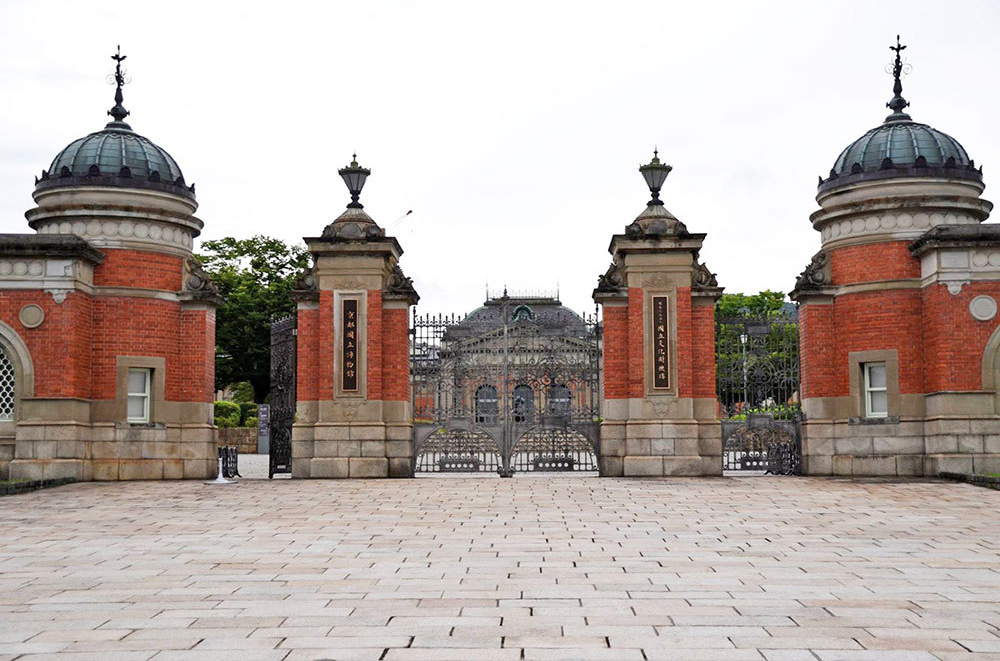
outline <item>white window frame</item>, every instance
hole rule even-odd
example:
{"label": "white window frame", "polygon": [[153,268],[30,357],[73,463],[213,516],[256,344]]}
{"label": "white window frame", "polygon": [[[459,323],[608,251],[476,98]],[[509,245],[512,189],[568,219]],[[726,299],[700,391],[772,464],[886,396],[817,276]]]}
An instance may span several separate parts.
{"label": "white window frame", "polygon": [[[886,362],[869,362],[863,364],[863,378],[865,417],[870,418],[883,418],[888,417],[888,372]],[[871,385],[870,371],[874,367],[881,367],[886,373],[886,385],[881,387],[875,387]],[[882,392],[886,393],[886,411],[873,411],[872,406],[872,399],[871,394],[874,392]]]}
{"label": "white window frame", "polygon": [[[148,423],[150,420],[150,404],[152,397],[151,386],[152,388],[152,374],[153,370],[150,368],[138,368],[130,367],[128,370],[126,401],[126,410],[127,422],[132,423]],[[128,416],[128,401],[134,397],[143,397],[143,413],[142,417],[132,417]],[[133,392],[131,389],[131,373],[141,373],[145,376],[144,383],[144,392]]]}

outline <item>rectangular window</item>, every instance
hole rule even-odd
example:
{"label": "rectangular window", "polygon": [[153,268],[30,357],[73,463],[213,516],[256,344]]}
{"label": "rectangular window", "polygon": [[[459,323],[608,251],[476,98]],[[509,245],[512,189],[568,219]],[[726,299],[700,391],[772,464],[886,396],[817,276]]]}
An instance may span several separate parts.
{"label": "rectangular window", "polygon": [[887,417],[888,413],[887,378],[886,363],[882,362],[868,363],[863,364],[864,376],[864,386],[865,416],[871,418]]}
{"label": "rectangular window", "polygon": [[128,373],[127,421],[131,423],[148,423],[151,394],[151,369],[129,368]]}

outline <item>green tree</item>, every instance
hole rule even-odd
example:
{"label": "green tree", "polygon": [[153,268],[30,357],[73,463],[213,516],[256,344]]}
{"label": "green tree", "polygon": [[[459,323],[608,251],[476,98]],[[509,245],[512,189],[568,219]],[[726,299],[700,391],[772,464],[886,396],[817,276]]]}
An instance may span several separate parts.
{"label": "green tree", "polygon": [[724,294],[716,304],[716,352],[717,390],[720,403],[724,409],[723,416],[741,415],[749,410],[767,410],[778,415],[785,415],[798,406],[789,407],[788,403],[798,396],[798,322],[782,314],[787,304],[783,293],[766,290],[756,294]]}
{"label": "green tree", "polygon": [[716,318],[734,317],[747,315],[754,316],[764,316],[781,310],[785,303],[785,293],[768,290],[755,294],[723,294],[716,305]]}
{"label": "green tree", "polygon": [[225,301],[218,311],[216,323],[216,389],[242,381],[249,382],[253,389],[253,400],[258,403],[264,402],[270,390],[270,325],[272,320],[294,313],[295,305],[291,295],[296,275],[309,264],[309,254],[304,246],[291,246],[278,239],[264,236],[256,236],[246,239],[226,238],[203,242],[198,257],[216,282]]}

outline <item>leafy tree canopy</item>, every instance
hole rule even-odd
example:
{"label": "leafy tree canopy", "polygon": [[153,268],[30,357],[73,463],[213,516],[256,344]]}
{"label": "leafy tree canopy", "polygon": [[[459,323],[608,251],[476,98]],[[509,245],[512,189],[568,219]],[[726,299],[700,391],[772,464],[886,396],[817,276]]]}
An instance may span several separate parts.
{"label": "leafy tree canopy", "polygon": [[270,386],[270,325],[272,320],[292,314],[296,307],[291,295],[296,275],[309,264],[309,254],[304,246],[291,246],[278,239],[259,235],[246,239],[226,238],[203,242],[198,257],[217,284],[225,302],[218,310],[216,322],[216,388],[220,389],[236,382],[246,381],[252,386],[254,402],[262,403],[268,394]]}
{"label": "leafy tree canopy", "polygon": [[716,318],[723,317],[739,316],[744,314],[755,315],[764,315],[781,310],[785,302],[785,293],[768,290],[755,294],[723,294],[716,305]]}

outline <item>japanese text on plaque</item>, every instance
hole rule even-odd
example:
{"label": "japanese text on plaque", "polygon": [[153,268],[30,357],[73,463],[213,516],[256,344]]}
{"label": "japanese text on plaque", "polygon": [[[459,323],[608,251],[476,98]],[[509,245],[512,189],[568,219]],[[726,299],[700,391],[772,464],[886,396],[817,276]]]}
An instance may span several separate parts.
{"label": "japanese text on plaque", "polygon": [[668,296],[653,296],[652,301],[652,325],[654,388],[660,388],[665,389],[670,387],[669,378],[670,371],[668,353]]}
{"label": "japanese text on plaque", "polygon": [[358,391],[358,363],[357,359],[358,343],[358,299],[344,299],[342,307],[342,391]]}

